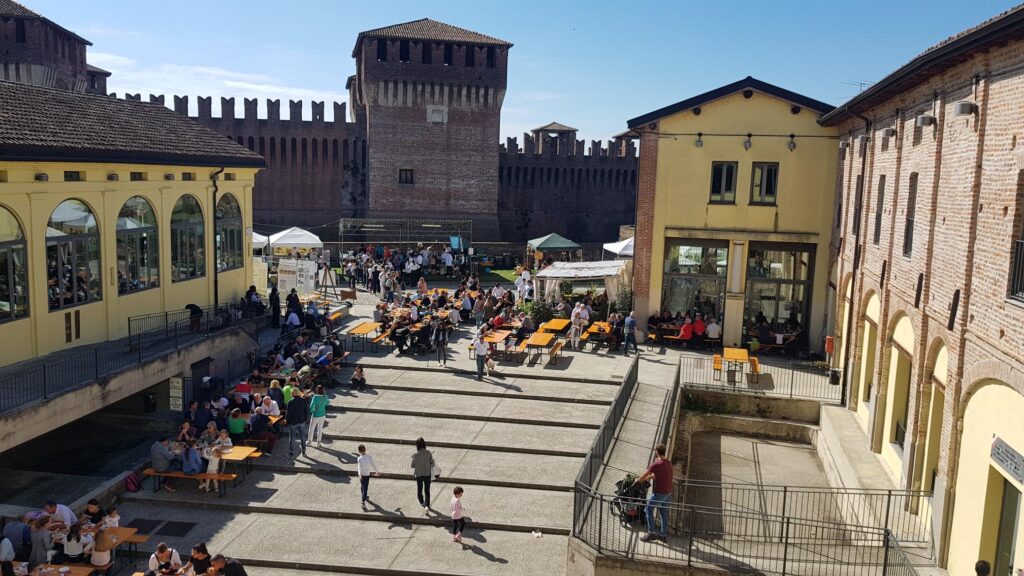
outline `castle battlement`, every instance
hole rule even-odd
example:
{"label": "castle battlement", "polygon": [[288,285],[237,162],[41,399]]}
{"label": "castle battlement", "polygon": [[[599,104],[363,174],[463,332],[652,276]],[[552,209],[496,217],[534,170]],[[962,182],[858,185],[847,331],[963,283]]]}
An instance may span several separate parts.
{"label": "castle battlement", "polygon": [[637,150],[632,141],[627,139],[618,139],[608,140],[606,146],[599,140],[592,140],[588,151],[585,140],[573,140],[573,145],[560,147],[552,146],[543,146],[543,151],[539,151],[534,137],[528,133],[523,133],[523,145],[521,149],[518,144],[518,138],[510,137],[506,139],[506,143],[499,146],[502,161],[512,161],[547,160],[562,158],[583,162],[618,160],[635,162],[637,158]]}
{"label": "castle battlement", "polygon": [[[211,122],[246,124],[259,124],[285,128],[290,124],[303,128],[318,126],[326,130],[350,131],[356,128],[356,123],[347,122],[347,103],[333,102],[334,121],[325,121],[325,101],[310,101],[311,114],[307,119],[304,114],[304,100],[292,100],[288,101],[289,119],[281,120],[281,101],[276,99],[266,99],[265,104],[266,115],[261,119],[258,114],[258,98],[243,98],[243,117],[236,117],[236,99],[222,97],[220,104],[220,117],[213,116],[213,97],[197,96],[197,114],[193,115],[189,113],[189,96],[174,95],[172,109],[179,113],[202,123]],[[167,106],[166,95],[157,95],[149,94],[148,102]],[[125,93],[124,100],[142,101],[141,94],[131,94]],[[116,97],[116,93],[109,96]]]}

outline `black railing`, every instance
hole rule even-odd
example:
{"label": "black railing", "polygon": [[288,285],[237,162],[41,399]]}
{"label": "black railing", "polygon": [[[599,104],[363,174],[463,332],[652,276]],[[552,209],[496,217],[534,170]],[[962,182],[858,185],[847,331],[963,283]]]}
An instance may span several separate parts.
{"label": "black railing", "polygon": [[633,524],[621,521],[615,497],[598,493],[577,484],[575,507],[585,512],[574,526],[573,535],[601,553],[634,559],[690,566],[713,566],[737,573],[746,573],[814,576],[846,573],[912,576],[916,573],[910,560],[893,535],[886,530],[761,514],[708,510],[684,504],[672,503],[666,506],[670,520],[666,541],[645,542],[640,538],[647,532],[643,519]]}
{"label": "black railing", "polygon": [[1014,250],[1013,259],[1011,265],[1011,283],[1009,291],[1009,297],[1019,300],[1024,300],[1024,240],[1017,240],[1014,245]]}
{"label": "black railing", "polygon": [[827,368],[815,369],[769,364],[760,359],[757,373],[753,372],[750,364],[733,364],[723,361],[720,368],[716,368],[714,360],[711,356],[705,357],[681,357],[680,381],[683,386],[717,390],[726,390],[738,392],[817,400],[835,403],[840,403],[842,399],[842,391],[840,386],[831,384]]}
{"label": "black railing", "polygon": [[[136,326],[136,332],[124,338],[107,342],[78,351],[27,361],[22,371],[0,379],[0,415],[15,411],[28,404],[49,399],[70,390],[76,389],[105,377],[207,338],[230,326],[237,326],[251,333],[266,325],[266,318],[251,318],[240,320],[226,307],[221,314],[205,314],[195,323],[187,320],[184,326],[176,320],[163,324],[154,324],[152,320],[129,318],[129,326]],[[148,322],[153,329],[147,332],[140,329]]]}
{"label": "black railing", "polygon": [[677,480],[674,485],[673,501],[703,509],[718,510],[724,513],[761,514],[784,517],[802,521],[817,521],[891,531],[900,541],[930,548],[932,540],[931,492],[896,490],[856,490],[843,488],[774,486],[712,482],[692,480]]}

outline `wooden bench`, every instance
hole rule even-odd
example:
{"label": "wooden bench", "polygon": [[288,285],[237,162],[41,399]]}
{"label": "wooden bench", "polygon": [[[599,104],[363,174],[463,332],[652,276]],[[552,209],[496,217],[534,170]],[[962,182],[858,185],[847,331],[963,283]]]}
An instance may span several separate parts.
{"label": "wooden bench", "polygon": [[662,337],[664,341],[668,344],[678,344],[686,348],[688,341],[678,336],[667,335]]}
{"label": "wooden bench", "polygon": [[387,349],[389,354],[391,352],[393,343],[389,337],[389,333],[382,333],[370,341],[371,352],[376,352],[382,343]]}
{"label": "wooden bench", "polygon": [[561,341],[557,341],[549,350],[549,364],[557,364],[557,358],[560,354],[564,343]]}
{"label": "wooden bench", "polygon": [[249,446],[255,447],[260,449],[264,449],[268,442],[268,440],[264,439],[247,438],[242,441],[244,445]]}
{"label": "wooden bench", "polygon": [[515,348],[514,353],[516,358],[518,362],[522,363],[526,358],[528,351],[527,340],[524,340]]}
{"label": "wooden bench", "polygon": [[656,332],[649,332],[647,335],[646,342],[647,350],[652,350],[656,342],[657,342],[658,336]]}
{"label": "wooden bench", "polygon": [[759,375],[761,373],[759,361],[757,357],[749,357],[749,363],[751,379],[751,383],[757,384]]}
{"label": "wooden bench", "polygon": [[[583,332],[579,338],[580,346],[580,350],[585,350],[585,349],[590,337],[590,332]],[[595,345],[596,347],[596,342]]]}
{"label": "wooden bench", "polygon": [[717,381],[721,380],[721,376],[723,367],[723,356],[716,354],[713,357],[713,379]]}
{"label": "wooden bench", "polygon": [[218,481],[218,486],[219,496],[223,497],[226,492],[226,481],[233,481],[237,478],[237,474],[231,473],[202,473],[190,475],[180,471],[172,471],[158,472],[151,468],[146,468],[143,472],[143,476],[153,478],[153,492],[158,492],[161,485],[159,478],[164,477],[187,479],[214,481]]}
{"label": "wooden bench", "polygon": [[704,345],[706,349],[711,349],[722,346],[722,337],[713,339],[709,338],[705,338]]}

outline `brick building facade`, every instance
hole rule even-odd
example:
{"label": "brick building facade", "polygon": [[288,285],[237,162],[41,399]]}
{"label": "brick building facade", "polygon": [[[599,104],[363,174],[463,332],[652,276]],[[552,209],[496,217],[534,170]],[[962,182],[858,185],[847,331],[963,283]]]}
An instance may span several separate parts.
{"label": "brick building facade", "polygon": [[838,292],[837,361],[844,374],[849,408],[857,414],[870,448],[880,456],[897,486],[934,492],[930,511],[941,564],[955,574],[969,573],[978,558],[991,562],[997,575],[1013,564],[1024,565],[1024,516],[1017,514],[1024,481],[1012,462],[1024,463],[1024,284],[1024,160],[1020,139],[1024,137],[1024,10],[1021,6],[938,44],[821,120],[842,134],[835,213]]}

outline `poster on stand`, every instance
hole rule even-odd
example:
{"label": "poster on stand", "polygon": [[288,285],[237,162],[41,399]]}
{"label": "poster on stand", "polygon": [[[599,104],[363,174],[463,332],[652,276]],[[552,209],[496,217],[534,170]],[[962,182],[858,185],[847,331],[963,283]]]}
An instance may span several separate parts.
{"label": "poster on stand", "polygon": [[316,292],[316,281],[317,265],[316,261],[300,260],[296,262],[296,288],[299,295],[304,296]]}
{"label": "poster on stand", "polygon": [[269,276],[267,263],[260,257],[253,257],[253,285],[256,287],[257,293],[266,298],[269,290],[268,285]]}
{"label": "poster on stand", "polygon": [[291,259],[282,259],[278,261],[278,282],[277,284],[279,292],[283,295],[287,295],[294,288],[298,293],[297,273],[298,275],[298,261]]}

